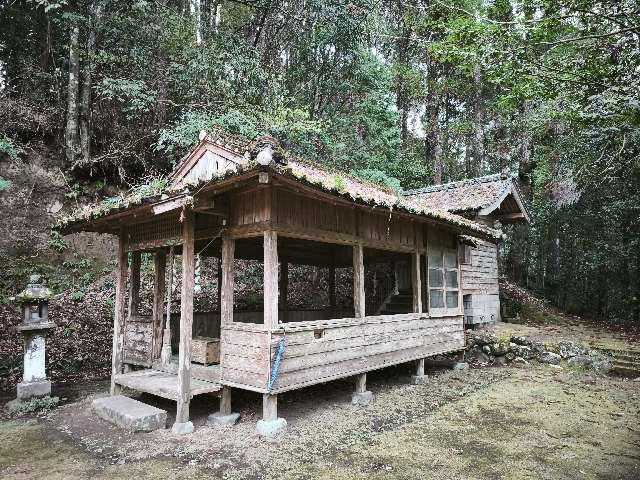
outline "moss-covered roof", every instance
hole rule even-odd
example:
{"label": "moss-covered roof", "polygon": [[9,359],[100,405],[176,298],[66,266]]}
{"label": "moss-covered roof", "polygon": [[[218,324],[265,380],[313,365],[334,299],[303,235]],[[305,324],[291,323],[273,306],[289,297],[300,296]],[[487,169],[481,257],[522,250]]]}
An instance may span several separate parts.
{"label": "moss-covered roof", "polygon": [[277,148],[274,160],[269,166],[261,166],[254,160],[261,139],[250,140],[218,129],[206,136],[204,140],[224,148],[229,144],[234,148],[226,148],[237,156],[242,163],[235,168],[216,173],[213,177],[194,183],[178,181],[170,183],[165,179],[159,179],[150,184],[139,186],[120,196],[108,198],[99,203],[81,208],[70,215],[61,217],[54,227],[63,231],[78,230],[82,224],[128,210],[135,207],[175,197],[192,195],[206,185],[212,185],[239,175],[255,171],[270,171],[320,189],[324,191],[360,204],[422,216],[498,240],[502,238],[501,232],[439,208],[433,208],[419,199],[400,194],[376,184],[357,178],[346,173],[328,168],[300,157],[287,150]]}

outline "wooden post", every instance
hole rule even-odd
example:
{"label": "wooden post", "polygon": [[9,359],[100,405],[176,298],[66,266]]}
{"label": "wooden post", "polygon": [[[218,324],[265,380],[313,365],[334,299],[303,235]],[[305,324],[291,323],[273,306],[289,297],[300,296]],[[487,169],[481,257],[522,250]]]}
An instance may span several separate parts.
{"label": "wooden post", "polygon": [[412,285],[413,307],[413,313],[422,313],[422,297],[421,274],[420,252],[417,250],[412,254],[411,261],[411,277]]}
{"label": "wooden post", "polygon": [[189,421],[189,406],[191,395],[190,383],[193,310],[194,272],[195,268],[194,247],[194,214],[192,210],[186,208],[183,215],[182,234],[182,278],[181,301],[180,331],[178,377],[178,397],[176,419],[176,423],[185,423]]}
{"label": "wooden post", "polygon": [[421,358],[416,361],[416,370],[415,375],[418,376],[424,376],[425,374],[425,358]]}
{"label": "wooden post", "polygon": [[128,313],[129,317],[136,316],[138,312],[139,302],[140,281],[141,259],[141,251],[134,251],[131,255],[131,269]]}
{"label": "wooden post", "polygon": [[332,264],[329,268],[329,277],[328,281],[329,285],[329,301],[331,316],[334,319],[336,315],[336,296],[335,273],[335,266]]}
{"label": "wooden post", "polygon": [[217,260],[217,310],[221,315],[221,307],[222,285],[222,254]]}
{"label": "wooden post", "polygon": [[125,311],[125,294],[127,275],[127,254],[125,250],[125,238],[122,232],[119,237],[117,259],[116,284],[113,333],[112,356],[112,368],[110,392],[111,395],[118,395],[121,389],[120,386],[115,384],[115,376],[122,373],[123,359],[123,354]]}
{"label": "wooden post", "polygon": [[231,405],[231,388],[227,386],[223,386],[221,393],[220,400],[220,415],[226,416],[232,414]]}
{"label": "wooden post", "polygon": [[171,246],[169,253],[169,271],[168,286],[166,296],[166,321],[163,334],[161,353],[161,360],[164,365],[168,365],[170,363],[172,354],[171,341],[171,315],[172,297],[174,282],[174,265],[175,259],[173,246]]}
{"label": "wooden post", "polygon": [[278,419],[277,410],[277,395],[263,394],[263,421],[267,422],[270,421],[274,421]]}
{"label": "wooden post", "polygon": [[165,286],[166,253],[162,250],[157,250],[154,255],[154,277],[153,300],[152,319],[153,323],[152,354],[152,361],[160,357],[162,345],[163,323],[164,292]]}
{"label": "wooden post", "polygon": [[221,325],[223,326],[233,322],[233,309],[234,301],[233,297],[234,289],[234,262],[235,240],[230,238],[225,234],[222,239],[222,279],[221,302]]}
{"label": "wooden post", "polygon": [[264,324],[268,330],[272,330],[276,328],[278,324],[278,263],[277,240],[277,233],[274,231],[264,231],[264,254],[263,258],[264,272],[264,294],[263,298],[264,306]]}
{"label": "wooden post", "polygon": [[365,315],[365,278],[363,258],[363,245],[358,244],[353,246],[353,276],[354,316],[357,318],[363,318]]}
{"label": "wooden post", "polygon": [[285,322],[288,320],[288,304],[287,300],[288,294],[288,265],[289,265],[287,261],[282,261],[281,265],[280,278],[280,309],[282,312],[282,321]]}
{"label": "wooden post", "polygon": [[355,389],[356,393],[362,393],[366,392],[366,380],[367,376],[365,372],[361,374],[356,376],[356,387]]}

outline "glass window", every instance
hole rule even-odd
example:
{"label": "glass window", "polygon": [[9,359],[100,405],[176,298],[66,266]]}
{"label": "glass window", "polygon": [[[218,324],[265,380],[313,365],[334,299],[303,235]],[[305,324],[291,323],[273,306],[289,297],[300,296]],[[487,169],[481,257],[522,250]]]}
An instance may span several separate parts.
{"label": "glass window", "polygon": [[434,269],[430,268],[429,271],[429,286],[432,287],[442,287],[443,285],[443,274],[442,270],[438,269]]}
{"label": "glass window", "polygon": [[456,290],[450,290],[446,292],[446,307],[449,308],[457,308],[458,306],[458,291]]}
{"label": "glass window", "polygon": [[429,309],[438,309],[457,310],[459,307],[459,282],[458,259],[458,251],[455,249],[446,249],[432,248],[429,253],[428,258],[428,277]]}
{"label": "glass window", "polygon": [[443,291],[441,290],[432,290],[434,289],[430,290],[430,308],[444,308],[444,304]]}

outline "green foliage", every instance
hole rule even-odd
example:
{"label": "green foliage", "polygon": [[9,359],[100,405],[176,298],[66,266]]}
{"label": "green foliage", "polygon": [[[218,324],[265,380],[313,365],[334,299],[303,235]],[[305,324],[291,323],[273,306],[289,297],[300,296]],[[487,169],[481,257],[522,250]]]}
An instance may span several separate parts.
{"label": "green foliage", "polygon": [[68,248],[68,245],[62,235],[58,230],[52,229],[50,232],[49,246],[54,250],[58,252],[62,252]]}
{"label": "green foliage", "polygon": [[[9,158],[14,159],[22,152],[22,149],[15,145],[15,142],[9,138],[6,134],[0,132],[0,155],[4,154],[8,156]],[[10,183],[4,183],[9,181],[2,179],[0,176],[0,192],[4,189],[9,187]],[[5,187],[3,189],[3,182]]]}
{"label": "green foliage", "polygon": [[351,174],[361,179],[374,183],[398,193],[400,193],[402,189],[399,180],[388,175],[382,171],[374,169],[361,169],[357,170],[352,170]]}
{"label": "green foliage", "polygon": [[14,415],[18,416],[36,412],[39,411],[48,411],[58,406],[59,402],[59,397],[55,396],[46,396],[44,397],[34,397],[27,401],[15,402],[10,405],[10,412]]}
{"label": "green foliage", "polygon": [[0,177],[0,192],[3,191],[8,190],[11,186],[12,182],[9,180]]}
{"label": "green foliage", "polygon": [[335,175],[334,178],[334,187],[337,191],[342,192],[346,191],[346,186],[343,177],[339,175]]}

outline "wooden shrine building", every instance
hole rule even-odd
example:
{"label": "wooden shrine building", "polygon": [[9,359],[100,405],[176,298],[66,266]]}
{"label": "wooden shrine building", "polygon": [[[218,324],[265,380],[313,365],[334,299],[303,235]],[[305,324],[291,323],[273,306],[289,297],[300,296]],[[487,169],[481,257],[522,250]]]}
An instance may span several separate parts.
{"label": "wooden shrine building", "polygon": [[[460,350],[464,347],[463,307],[458,246],[468,238],[495,246],[502,234],[485,223],[430,206],[427,201],[394,193],[301,159],[284,150],[270,137],[249,140],[218,131],[202,136],[198,145],[178,164],[165,187],[144,187],[125,197],[109,200],[60,220],[61,233],[88,231],[112,234],[118,237],[118,249],[111,387],[112,396],[125,387],[177,401],[176,431],[189,431],[189,403],[195,395],[220,391],[220,416],[231,414],[231,389],[244,389],[263,393],[262,433],[287,424],[277,417],[278,393],[346,377],[356,377],[355,401],[367,402],[366,372],[405,362],[416,362],[416,382],[423,378],[425,357]],[[328,308],[310,316],[287,308],[289,267],[296,264],[328,269]],[[262,262],[263,286],[261,313],[245,316],[234,309],[234,265],[239,258]],[[193,310],[196,254],[220,258],[219,314],[207,316]],[[141,253],[154,255],[153,315],[138,315]],[[170,310],[167,287],[176,257],[181,256],[181,289],[179,322],[174,323],[163,313]],[[336,305],[335,271],[347,268],[352,274],[352,301],[347,307]],[[393,282],[372,284],[366,273],[379,264],[393,266]],[[216,337],[205,343],[193,337],[194,322],[205,322]],[[207,355],[209,347],[213,350],[212,361],[191,362]],[[178,339],[172,349],[171,337]]]}

